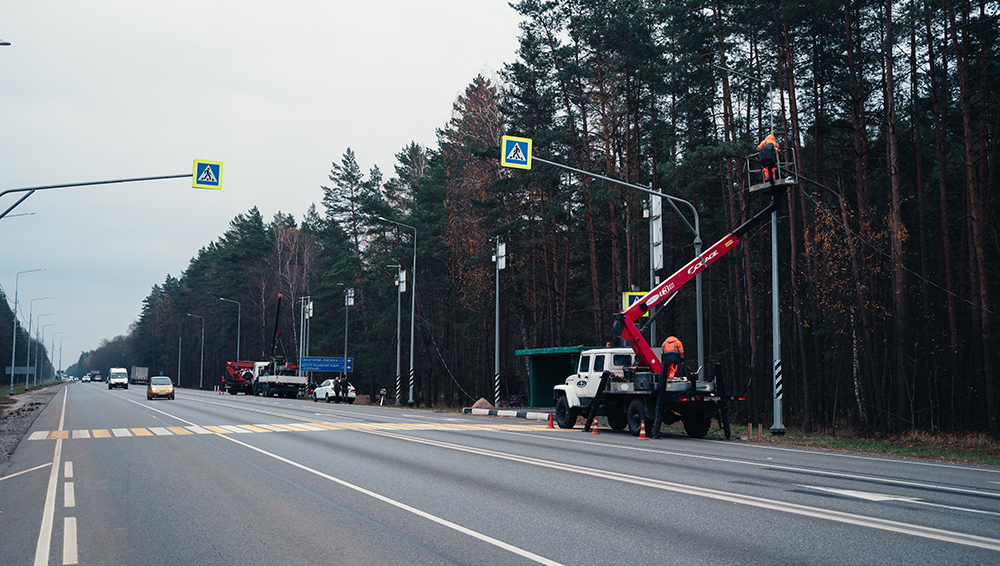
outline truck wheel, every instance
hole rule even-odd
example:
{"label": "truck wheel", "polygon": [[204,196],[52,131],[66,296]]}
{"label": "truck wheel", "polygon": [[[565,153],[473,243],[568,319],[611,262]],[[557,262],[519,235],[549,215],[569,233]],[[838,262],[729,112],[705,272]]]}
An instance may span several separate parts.
{"label": "truck wheel", "polygon": [[628,425],[627,414],[623,411],[616,411],[608,414],[607,417],[609,426],[612,430],[621,431],[625,429]]}
{"label": "truck wheel", "polygon": [[636,398],[631,401],[626,411],[627,424],[632,435],[638,437],[641,431],[642,423],[646,416],[645,405],[641,399]]}
{"label": "truck wheel", "polygon": [[558,399],[556,404],[555,419],[559,427],[565,429],[570,429],[574,427],[578,416],[578,410],[569,407],[568,399],[564,396],[563,396]]}
{"label": "truck wheel", "polygon": [[711,426],[711,419],[700,413],[686,415],[683,419],[683,424],[685,431],[689,437],[696,438],[703,438],[708,432]]}

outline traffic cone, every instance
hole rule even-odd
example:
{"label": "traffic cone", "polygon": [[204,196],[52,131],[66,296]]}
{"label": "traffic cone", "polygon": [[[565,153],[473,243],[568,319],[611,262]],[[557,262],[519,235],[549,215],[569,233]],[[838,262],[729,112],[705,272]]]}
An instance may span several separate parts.
{"label": "traffic cone", "polygon": [[595,418],[592,424],[591,429],[591,435],[600,435],[599,431],[598,430],[598,424]]}
{"label": "traffic cone", "polygon": [[640,433],[638,437],[639,440],[648,440],[645,429],[645,421],[643,420],[642,419],[641,424]]}
{"label": "traffic cone", "polygon": [[219,395],[221,396],[222,394],[222,389],[220,386],[218,390],[219,391],[218,394]]}
{"label": "traffic cone", "polygon": [[550,413],[548,419],[547,429],[554,429],[553,415],[554,414]]}

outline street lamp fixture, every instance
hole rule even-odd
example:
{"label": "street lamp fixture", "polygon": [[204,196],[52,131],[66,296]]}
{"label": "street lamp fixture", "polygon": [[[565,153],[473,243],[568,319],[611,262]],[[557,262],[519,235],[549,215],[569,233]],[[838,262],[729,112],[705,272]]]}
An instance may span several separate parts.
{"label": "street lamp fixture", "polygon": [[410,365],[409,370],[409,391],[408,406],[414,406],[414,342],[415,320],[415,294],[416,288],[415,284],[416,264],[416,255],[417,231],[415,227],[393,220],[379,216],[378,219],[410,229],[414,231],[413,252],[413,263],[411,273],[411,320],[409,361]]}
{"label": "street lamp fixture", "polygon": [[204,352],[205,320],[203,316],[187,313],[187,316],[201,319],[202,324],[201,337],[201,357],[199,379],[199,389],[203,389],[203,374]]}

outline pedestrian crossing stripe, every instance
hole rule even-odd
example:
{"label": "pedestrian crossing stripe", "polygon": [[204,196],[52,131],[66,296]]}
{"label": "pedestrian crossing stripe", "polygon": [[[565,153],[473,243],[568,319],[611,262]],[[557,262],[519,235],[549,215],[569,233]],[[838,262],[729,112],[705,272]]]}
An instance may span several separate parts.
{"label": "pedestrian crossing stripe", "polygon": [[223,435],[257,433],[284,432],[308,432],[350,430],[361,431],[396,430],[408,430],[412,431],[425,430],[452,431],[457,430],[480,431],[537,431],[546,429],[534,424],[482,424],[394,423],[326,423],[311,422],[307,423],[244,424],[236,425],[200,425],[161,427],[140,427],[101,429],[85,429],[50,431],[34,431],[27,440],[84,439],[176,436],[219,434]]}
{"label": "pedestrian crossing stripe", "polygon": [[194,160],[193,184],[193,188],[212,189],[221,190],[221,183],[223,163],[221,162],[201,160]]}
{"label": "pedestrian crossing stripe", "polygon": [[501,144],[501,165],[505,167],[527,169],[531,169],[532,140],[529,138],[521,138],[510,136],[503,136]]}

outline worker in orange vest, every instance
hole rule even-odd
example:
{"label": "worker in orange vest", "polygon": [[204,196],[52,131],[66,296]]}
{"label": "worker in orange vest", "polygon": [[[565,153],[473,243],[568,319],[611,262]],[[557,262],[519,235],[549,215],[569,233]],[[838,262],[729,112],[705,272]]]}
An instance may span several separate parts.
{"label": "worker in orange vest", "polygon": [[662,358],[661,362],[665,370],[664,373],[668,379],[674,379],[678,365],[683,361],[684,355],[684,350],[681,342],[676,336],[670,336],[662,343]]}
{"label": "worker in orange vest", "polygon": [[777,163],[777,159],[780,148],[773,134],[769,134],[757,147],[759,160],[763,171],[765,181],[770,181],[773,186],[774,183]]}

